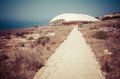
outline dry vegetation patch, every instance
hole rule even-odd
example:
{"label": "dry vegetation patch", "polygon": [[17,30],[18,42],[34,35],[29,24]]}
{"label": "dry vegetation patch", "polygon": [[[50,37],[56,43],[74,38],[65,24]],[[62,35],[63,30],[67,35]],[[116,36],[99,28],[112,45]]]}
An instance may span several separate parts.
{"label": "dry vegetation patch", "polygon": [[[114,22],[108,21],[107,22],[105,21],[97,22],[99,23],[88,24],[88,27],[82,29],[81,27],[80,31],[83,33],[87,43],[90,45],[93,51],[96,56],[97,60],[98,60],[100,65],[101,65],[101,69],[103,72],[103,73],[106,77],[106,79],[119,79],[120,77],[120,36],[119,21],[115,21],[114,19],[115,23],[117,24],[114,24]],[[90,25],[91,26],[95,26],[98,28],[96,29],[91,29]]]}
{"label": "dry vegetation patch", "polygon": [[[73,27],[59,26],[46,26],[44,27],[37,27],[21,29],[12,30],[8,32],[9,31],[0,31],[0,37],[3,37],[1,38],[0,39],[0,79],[32,79],[36,72],[43,66],[44,66],[45,62],[54,52],[59,45],[66,39],[67,35],[71,32],[72,28]],[[48,36],[49,33],[53,33],[54,31],[55,35],[53,36]],[[5,34],[9,34],[9,37],[11,37],[11,39],[8,39],[8,35]]]}

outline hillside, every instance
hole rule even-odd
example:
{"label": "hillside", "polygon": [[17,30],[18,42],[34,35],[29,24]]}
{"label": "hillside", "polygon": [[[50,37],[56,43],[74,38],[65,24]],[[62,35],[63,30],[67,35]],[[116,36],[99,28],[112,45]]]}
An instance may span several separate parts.
{"label": "hillside", "polygon": [[120,12],[117,12],[109,14],[99,17],[100,20],[105,20],[116,19],[120,19]]}

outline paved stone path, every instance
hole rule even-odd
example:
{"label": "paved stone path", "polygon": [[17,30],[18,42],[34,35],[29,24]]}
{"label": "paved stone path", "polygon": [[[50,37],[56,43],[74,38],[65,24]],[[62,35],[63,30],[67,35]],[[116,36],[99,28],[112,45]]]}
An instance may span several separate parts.
{"label": "paved stone path", "polygon": [[34,78],[35,79],[105,79],[100,70],[100,68],[92,51],[91,50],[91,49],[86,43],[82,35],[77,29],[77,27],[75,27],[71,32],[69,36],[67,38],[67,40],[66,40],[60,45],[56,51],[48,60],[45,66],[46,67],[44,67],[37,72]]}

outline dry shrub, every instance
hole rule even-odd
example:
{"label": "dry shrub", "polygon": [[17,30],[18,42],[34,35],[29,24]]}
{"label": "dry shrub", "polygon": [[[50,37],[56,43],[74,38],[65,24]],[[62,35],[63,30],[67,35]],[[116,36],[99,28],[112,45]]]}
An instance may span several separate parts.
{"label": "dry shrub", "polygon": [[16,52],[12,55],[11,56],[9,59],[5,60],[2,62],[0,62],[0,79],[32,79],[32,78],[37,70],[41,68],[44,64],[44,61],[41,56],[39,52],[37,51],[35,50],[37,49],[33,49],[29,50],[20,50],[14,51]]}
{"label": "dry shrub", "polygon": [[0,62],[1,62],[9,58],[7,55],[0,55]]}
{"label": "dry shrub", "polygon": [[111,71],[105,76],[109,79],[119,79],[120,77],[120,49],[118,48],[112,48],[111,51],[113,52],[111,56],[111,62],[109,66],[111,69]]}
{"label": "dry shrub", "polygon": [[43,45],[44,46],[48,43],[50,42],[50,38],[46,36],[42,36],[44,37],[40,37],[37,39],[37,43]]}
{"label": "dry shrub", "polygon": [[32,36],[27,39],[29,40],[34,40],[34,38]]}
{"label": "dry shrub", "polygon": [[107,37],[107,33],[104,31],[98,31],[92,36],[98,39],[106,39]]}

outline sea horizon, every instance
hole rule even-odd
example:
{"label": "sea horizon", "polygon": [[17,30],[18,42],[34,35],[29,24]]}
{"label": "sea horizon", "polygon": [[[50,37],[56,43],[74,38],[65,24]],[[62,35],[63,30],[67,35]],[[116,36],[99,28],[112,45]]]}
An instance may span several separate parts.
{"label": "sea horizon", "polygon": [[39,21],[35,21],[25,20],[0,20],[0,30],[8,30],[17,29],[24,28],[28,28],[36,26],[41,26],[41,27],[46,25],[50,22],[44,20],[43,22],[43,20]]}

